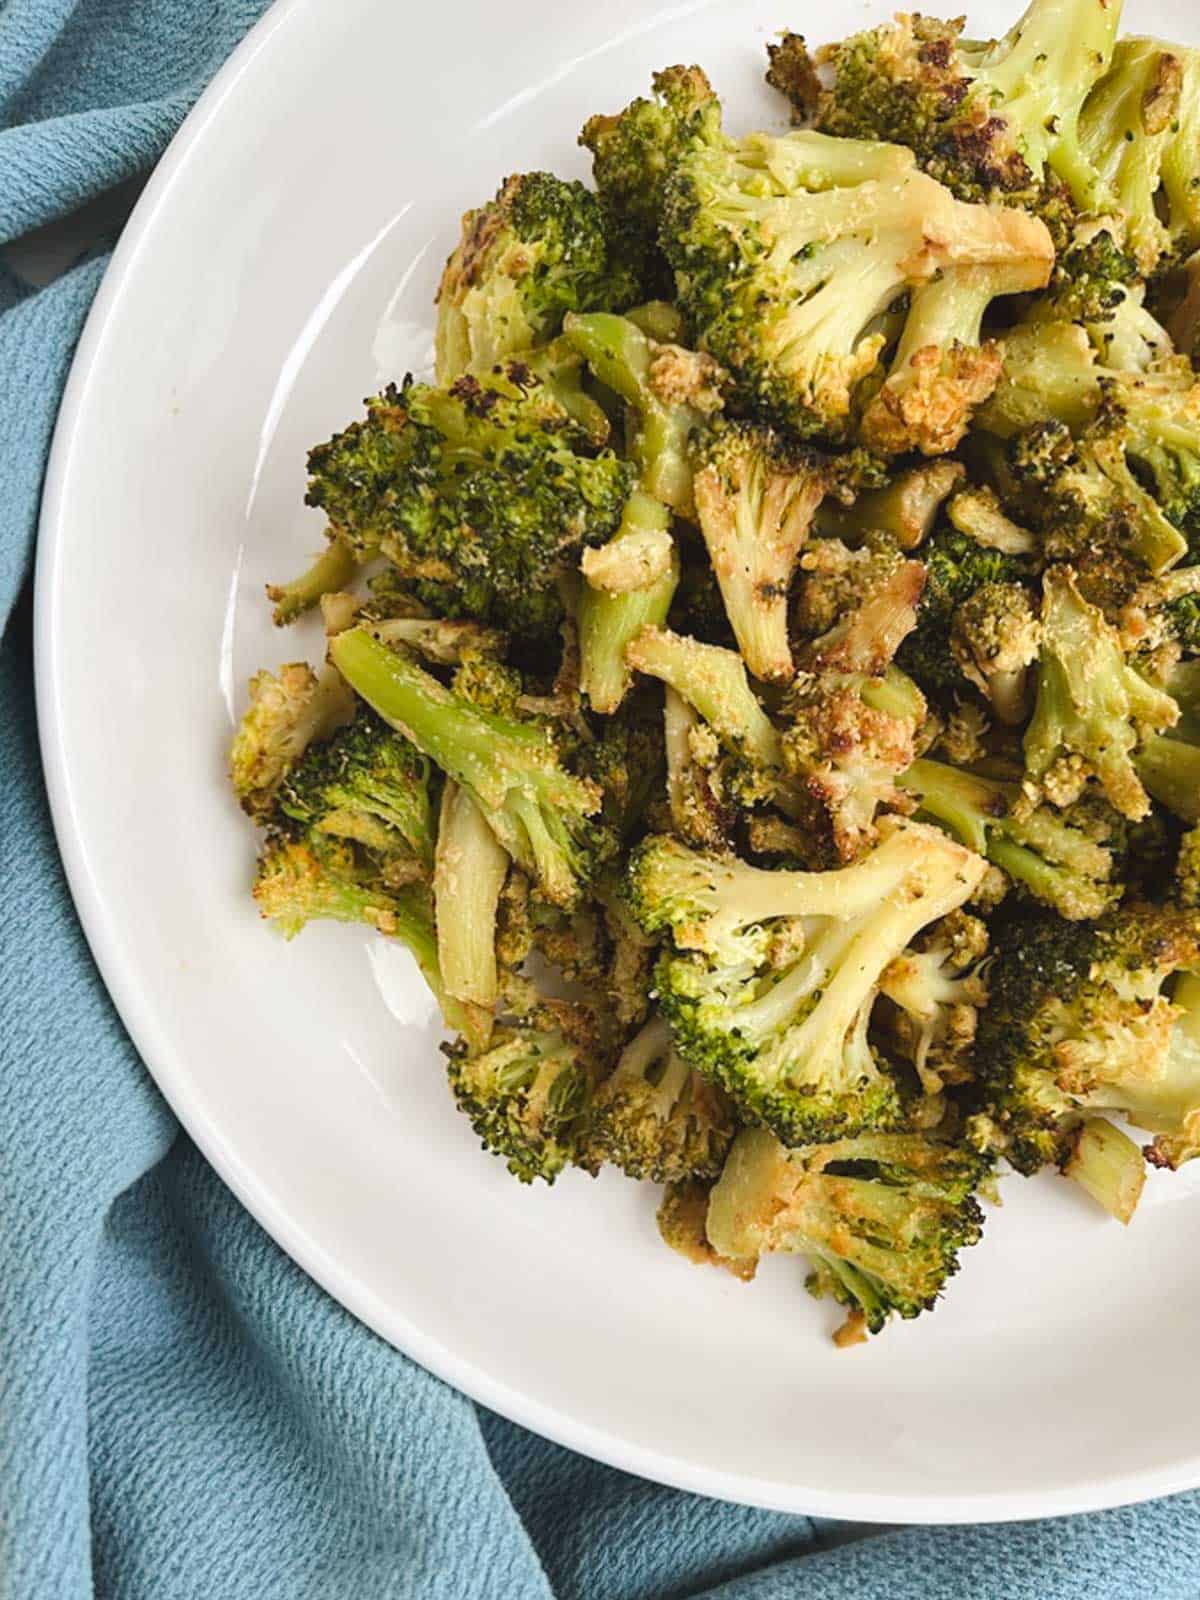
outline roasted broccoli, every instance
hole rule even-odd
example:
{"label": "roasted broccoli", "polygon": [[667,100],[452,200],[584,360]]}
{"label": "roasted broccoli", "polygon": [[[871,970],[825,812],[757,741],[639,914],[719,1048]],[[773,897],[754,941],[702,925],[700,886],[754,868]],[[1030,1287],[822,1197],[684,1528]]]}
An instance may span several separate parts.
{"label": "roasted broccoli", "polygon": [[679,555],[670,531],[670,514],[665,505],[636,489],[627,503],[620,528],[608,545],[586,549],[582,560],[583,578],[577,608],[580,655],[580,689],[594,711],[607,715],[615,714],[632,685],[633,674],[626,658],[626,647],[646,628],[664,625],[679,579]]}
{"label": "roasted broccoli", "polygon": [[629,870],[630,906],[648,934],[670,933],[673,947],[660,961],[656,977],[660,1005],[682,1058],[721,1084],[747,1116],[764,1122],[790,1143],[811,1142],[873,1128],[897,1126],[903,1115],[901,1087],[869,1042],[868,1031],[882,973],[926,925],[963,904],[986,871],[986,862],[930,827],[898,821],[872,852],[854,864],[831,872],[769,871],[733,859],[695,852],[669,838],[655,837],[635,851]]}
{"label": "roasted broccoli", "polygon": [[946,1085],[967,1081],[973,1077],[973,1053],[979,1010],[987,1001],[986,983],[981,970],[988,947],[988,928],[978,917],[955,910],[921,934],[918,947],[904,952],[885,969],[880,982],[881,993],[897,1007],[891,1032],[915,1067],[926,1095],[939,1095]]}
{"label": "roasted broccoli", "polygon": [[260,670],[249,682],[250,703],[237,727],[230,751],[230,771],[233,788],[244,809],[254,818],[263,819],[270,815],[280,783],[311,742],[323,740],[354,715],[354,700],[338,673],[328,668],[319,675],[304,663],[291,663],[280,668],[278,674]]}
{"label": "roasted broccoli", "polygon": [[1135,758],[1136,772],[1151,796],[1189,825],[1200,824],[1200,660],[1191,660],[1176,666],[1167,679],[1166,688],[1178,711],[1178,719],[1166,735],[1150,734],[1144,741]]}
{"label": "roasted broccoli", "polygon": [[753,1258],[778,1250],[806,1256],[813,1270],[808,1286],[815,1295],[830,1294],[873,1334],[880,1331],[892,1313],[909,1319],[934,1306],[948,1278],[958,1270],[958,1252],[981,1238],[983,1218],[975,1193],[986,1172],[986,1162],[968,1150],[918,1134],[867,1134],[789,1151],[767,1129],[755,1128],[740,1132],[709,1201],[706,1232],[714,1251],[727,1258]]}

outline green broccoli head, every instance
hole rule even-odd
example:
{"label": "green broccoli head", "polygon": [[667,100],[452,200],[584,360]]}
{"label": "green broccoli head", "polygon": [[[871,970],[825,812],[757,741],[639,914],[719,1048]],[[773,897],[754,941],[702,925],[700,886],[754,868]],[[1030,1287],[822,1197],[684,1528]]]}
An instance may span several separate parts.
{"label": "green broccoli head", "polygon": [[973,1138],[1000,1151],[1023,1173],[1069,1160],[1080,1123],[1096,1113],[1117,1113],[1157,1136],[1146,1154],[1158,1164],[1176,1165],[1193,1155],[1200,1132],[1200,980],[1200,920],[1193,910],[1144,906],[1118,909],[1097,922],[1069,924],[1053,917],[1015,918],[993,941],[995,957],[988,971],[989,1003],[980,1020],[977,1058],[983,1078],[984,1109],[972,1122]]}
{"label": "green broccoli head", "polygon": [[392,650],[361,628],[337,634],[330,646],[331,658],[353,689],[387,722],[472,795],[500,843],[554,903],[572,907],[612,852],[615,838],[598,817],[602,798],[597,786],[568,772],[552,737],[542,724],[503,717],[451,691],[409,659]]}
{"label": "green broccoli head", "polygon": [[[965,206],[914,167],[911,154],[897,147],[803,132],[779,137],[757,133],[737,142],[721,134],[714,121],[682,154],[666,185],[661,240],[675,272],[682,303],[704,347],[732,373],[737,403],[803,434],[846,435],[859,382],[875,370],[888,337],[878,324],[898,297],[957,267],[1012,269],[1012,281],[1028,289],[1046,282],[1054,255],[1049,236],[1039,220],[1018,211]],[[925,304],[930,326],[965,327],[972,319],[943,291]]]}
{"label": "green broccoli head", "polygon": [[484,370],[509,357],[546,343],[557,333],[566,313],[602,307],[620,309],[641,299],[640,284],[617,254],[617,241],[603,206],[582,183],[564,181],[545,171],[508,177],[489,204],[464,214],[461,237],[445,266],[437,296],[436,369],[438,383],[448,384],[469,370]]}
{"label": "green broccoli head", "polygon": [[1104,0],[1033,0],[1003,39],[981,43],[961,39],[962,22],[906,14],[829,49],[834,82],[820,105],[818,125],[829,133],[887,140],[911,147],[924,169],[965,199],[1005,198],[1041,209],[1057,221],[1074,205],[1085,211],[1103,210],[1108,190],[1081,147],[1080,114],[1089,91],[1106,70],[1113,52],[1121,8]]}
{"label": "green broccoli head", "polygon": [[594,1019],[582,1007],[548,1000],[522,1021],[497,1028],[487,1049],[474,1054],[463,1042],[447,1047],[449,1083],[456,1102],[486,1149],[504,1159],[510,1172],[525,1184],[539,1178],[551,1184],[564,1168],[575,1163],[595,1171],[586,1143],[593,1092],[605,1068]]}
{"label": "green broccoli head", "polygon": [[777,1250],[806,1256],[814,1270],[808,1284],[814,1294],[831,1294],[869,1332],[878,1333],[892,1314],[909,1319],[934,1306],[948,1279],[958,1270],[958,1253],[981,1238],[983,1215],[974,1194],[986,1174],[987,1163],[971,1150],[917,1134],[866,1134],[799,1150],[787,1150],[764,1128],[741,1131],[709,1200],[706,1237],[723,1258],[752,1259]]}
{"label": "green broccoli head", "polygon": [[312,830],[359,842],[382,858],[408,857],[424,874],[432,867],[435,830],[430,794],[430,767],[422,753],[368,709],[362,706],[353,720],[326,741],[310,746],[285,777],[277,796],[278,811],[304,833]]}
{"label": "green broccoli head", "polygon": [[553,631],[563,614],[555,583],[579,544],[604,542],[617,528],[634,476],[633,468],[606,451],[594,456],[584,433],[527,365],[512,361],[481,380],[467,375],[443,390],[407,381],[368,402],[367,417],[310,452],[308,503],[325,510],[339,537],[363,557],[383,552],[406,577],[431,587],[419,591],[423,599],[436,597],[441,610],[537,635]]}
{"label": "green broccoli head", "polygon": [[328,737],[354,714],[354,701],[339,673],[328,668],[318,676],[305,662],[285,664],[276,675],[264,669],[255,675],[249,684],[250,700],[235,733],[230,752],[230,773],[233,789],[244,809],[258,821],[268,821],[274,812],[276,796],[284,777],[310,744]]}
{"label": "green broccoli head", "polygon": [[662,1018],[653,1016],[623,1051],[613,1071],[595,1092],[588,1147],[597,1164],[612,1163],[631,1177],[667,1184],[714,1177],[719,1173],[735,1129],[732,1106],[720,1088],[685,1063],[673,1047],[669,1028]]}
{"label": "green broccoli head", "polygon": [[986,872],[986,862],[930,827],[896,821],[874,850],[852,865],[828,872],[771,871],[730,858],[694,851],[669,838],[654,837],[634,852],[627,881],[631,907],[647,934],[669,933],[671,944],[655,974],[660,1006],[681,1057],[723,1086],[747,1117],[763,1122],[792,1144],[896,1125],[902,1114],[900,1089],[869,1041],[868,1028],[882,973],[927,924],[967,900]]}

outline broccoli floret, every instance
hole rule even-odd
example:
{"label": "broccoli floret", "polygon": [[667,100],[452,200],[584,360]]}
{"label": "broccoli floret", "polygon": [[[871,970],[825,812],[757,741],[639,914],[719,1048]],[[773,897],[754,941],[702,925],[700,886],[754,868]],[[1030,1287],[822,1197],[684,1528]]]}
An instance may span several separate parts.
{"label": "broccoli floret", "polygon": [[802,1150],[787,1150],[766,1129],[741,1131],[709,1200],[706,1234],[716,1252],[733,1258],[753,1258],[778,1250],[806,1256],[814,1270],[808,1286],[815,1295],[830,1294],[877,1334],[892,1313],[909,1319],[933,1307],[949,1277],[958,1269],[958,1251],[979,1241],[984,1216],[974,1195],[986,1172],[986,1164],[973,1151],[916,1134],[868,1134]]}
{"label": "broccoli floret", "polygon": [[970,598],[985,587],[1019,585],[1031,578],[1034,571],[1030,559],[1012,555],[983,544],[952,526],[940,525],[918,552],[925,568],[925,584],[918,607],[916,628],[902,643],[897,653],[898,665],[926,691],[935,694],[961,689],[966,680],[950,642],[957,612]]}
{"label": "broccoli floret", "polygon": [[988,928],[979,918],[959,910],[951,913],[922,934],[918,948],[906,951],[884,970],[880,983],[881,993],[898,1008],[892,1031],[907,1057],[912,1060],[926,1095],[938,1095],[946,1084],[962,1083],[973,1077],[973,1052],[979,1009],[988,999],[981,967],[988,950]]}
{"label": "broccoli floret", "polygon": [[686,1064],[674,1049],[667,1023],[656,1015],[639,1032],[621,1054],[611,1075],[599,1086],[594,1097],[588,1150],[597,1164],[611,1163],[632,1177],[666,1184],[718,1176],[734,1134],[733,1110],[721,1089]]}
{"label": "broccoli floret", "polygon": [[915,760],[917,734],[926,717],[926,702],[914,683],[892,666],[880,677],[834,672],[797,675],[784,706],[791,723],[783,735],[784,764],[828,815],[832,840],[839,859],[848,862],[876,840],[875,818],[879,808],[909,809],[906,795],[896,787],[896,780]]}
{"label": "broccoli floret", "polygon": [[917,798],[921,816],[946,826],[960,841],[987,858],[1030,895],[1051,906],[1066,920],[1091,919],[1101,916],[1122,893],[1115,866],[1113,849],[1088,817],[1061,814],[1045,806],[1030,810],[1023,804],[1021,785],[989,779],[925,757],[914,762],[898,779],[899,786]]}
{"label": "broccoli floret", "polygon": [[1099,610],[1084,600],[1069,566],[1051,567],[1044,576],[1037,698],[1024,741],[1027,780],[1053,804],[1064,807],[1080,796],[1089,778],[1097,778],[1113,808],[1134,821],[1148,814],[1151,803],[1133,761],[1134,752],[1149,732],[1161,732],[1178,721],[1179,709],[1171,697],[1148,682],[1126,661],[1119,635]]}
{"label": "broccoli floret", "polygon": [[971,487],[955,495],[947,504],[946,515],[952,526],[978,544],[1009,556],[1036,556],[1039,552],[1039,540],[1032,532],[1015,522],[1005,513],[995,492],[987,485]]}
{"label": "broccoli floret", "polygon": [[1001,376],[1003,347],[998,340],[983,338],[982,321],[994,298],[1044,287],[1050,266],[1043,256],[1033,254],[992,265],[954,267],[913,290],[910,307],[888,377],[862,415],[861,430],[865,443],[891,456],[916,449],[929,456],[943,455],[960,444],[976,408],[989,398]]}
{"label": "broccoli floret", "polygon": [[594,177],[600,197],[618,223],[624,259],[635,265],[648,285],[661,278],[665,292],[671,274],[656,248],[665,179],[682,150],[710,123],[719,124],[720,108],[708,79],[699,66],[675,66],[653,75],[653,99],[637,98],[618,115],[594,115],[585,125],[578,142],[592,152]]}
{"label": "broccoli floret", "polygon": [[756,133],[736,142],[709,127],[683,155],[667,183],[661,240],[676,272],[681,301],[704,347],[732,372],[737,402],[804,434],[845,435],[858,382],[875,370],[888,336],[874,326],[902,292],[928,282],[939,272],[956,266],[1029,268],[1025,286],[1047,281],[1053,256],[1049,235],[1037,219],[1012,210],[965,206],[913,166],[911,154],[898,148],[801,132],[779,137]]}
{"label": "broccoli floret", "polygon": [[957,607],[952,615],[949,640],[951,651],[962,675],[984,695],[1000,723],[1014,725],[1022,722],[1028,711],[1030,668],[1039,655],[1040,624],[1028,589],[1022,583],[992,583],[982,584]]}
{"label": "broccoli floret", "polygon": [[382,551],[406,577],[438,586],[439,609],[533,634],[552,633],[562,614],[555,582],[572,547],[605,541],[617,528],[635,471],[607,451],[591,457],[587,438],[526,364],[514,362],[480,380],[467,375],[445,390],[408,382],[369,401],[367,418],[310,452],[308,502],[325,510],[340,537],[362,558]]}
{"label": "broccoli floret", "polygon": [[995,958],[988,971],[989,1003],[980,1018],[977,1060],[985,1088],[985,1109],[970,1122],[973,1139],[1003,1153],[1022,1173],[1070,1160],[1078,1126],[1095,1113],[1117,1113],[1157,1136],[1146,1153],[1155,1163],[1176,1166],[1193,1154],[1200,1131],[1200,979],[1200,923],[1195,912],[1149,906],[1118,910],[1093,924],[1068,924],[1052,917],[1013,921],[994,941]]}
{"label": "broccoli floret", "polygon": [[904,641],[917,624],[918,608],[927,579],[923,562],[906,559],[888,543],[853,551],[837,540],[825,539],[815,542],[800,559],[803,578],[795,607],[794,626],[810,639],[799,655],[799,664],[806,672],[884,676]]}
{"label": "broccoli floret", "polygon": [[835,79],[820,108],[819,125],[829,133],[890,140],[911,147],[926,170],[965,199],[1002,197],[1061,213],[1060,191],[1067,190],[1080,210],[1103,210],[1104,184],[1081,150],[1078,119],[1086,97],[1112,58],[1121,7],[1106,0],[1033,0],[1016,24],[998,41],[978,43],[960,39],[963,22],[905,15],[828,49]]}
{"label": "broccoli floret", "polygon": [[1089,328],[1108,327],[1119,307],[1128,300],[1130,288],[1137,278],[1137,262],[1118,244],[1112,220],[1088,218],[1076,224],[1065,244],[1060,245],[1048,290],[1031,312],[1031,316],[1081,323]]}
{"label": "broccoli floret", "polygon": [[1141,1151],[1129,1137],[1103,1118],[1091,1118],[1081,1124],[1071,1139],[1071,1150],[1061,1168],[1063,1175],[1074,1180],[1115,1219],[1127,1225],[1131,1221],[1144,1187],[1147,1168]]}
{"label": "broccoli floret", "polygon": [[608,716],[616,712],[632,686],[633,674],[626,658],[626,647],[644,628],[664,625],[679,579],[679,556],[670,532],[671,515],[664,505],[638,490],[628,500],[619,531],[607,545],[586,550],[582,564],[585,579],[580,591],[577,610],[580,657],[580,690],[593,710]]}
{"label": "broccoli floret", "polygon": [[286,626],[315,606],[326,596],[343,589],[352,581],[358,569],[358,560],[353,551],[333,533],[324,550],[301,576],[283,585],[267,585],[267,597],[274,603],[273,620],[277,626]]}
{"label": "broccoli floret", "polygon": [[410,858],[418,874],[427,875],[433,863],[435,831],[429,789],[429,763],[413,745],[363,706],[351,722],[325,741],[310,745],[284,778],[275,797],[279,814],[304,832],[315,831],[358,842],[383,859]]}
{"label": "broccoli floret", "polygon": [[788,635],[788,604],[794,572],[815,513],[831,482],[825,458],[768,427],[742,422],[716,428],[704,436],[697,447],[694,489],[699,521],[733,632],[750,672],[761,680],[789,679],[794,671]]}
{"label": "broccoli floret", "polygon": [[281,667],[277,675],[263,669],[249,681],[250,703],[236,729],[230,752],[230,775],[235,794],[249,815],[264,821],[273,811],[276,793],[288,770],[312,742],[326,738],[354,714],[354,700],[338,672],[327,668],[317,676],[306,663],[291,663]]}
{"label": "broccoli floret", "polygon": [[510,1173],[526,1184],[540,1178],[551,1184],[566,1165],[577,1164],[595,1170],[586,1145],[592,1093],[604,1070],[604,1054],[599,1045],[594,1019],[583,1008],[562,1002],[544,1001],[530,1016],[515,1024],[498,1026],[486,1051],[474,1054],[462,1043],[447,1048],[449,1081],[457,1106],[467,1117],[484,1147],[505,1160]]}
{"label": "broccoli floret", "polygon": [[803,36],[785,30],[778,43],[772,41],[766,45],[769,63],[765,76],[767,82],[785,96],[791,104],[793,121],[802,125],[811,121],[817,112],[823,90],[819,76]]}
{"label": "broccoli floret", "polygon": [[1116,44],[1109,71],[1090,93],[1078,126],[1082,156],[1100,175],[1125,224],[1128,242],[1141,272],[1149,277],[1167,254],[1186,253],[1200,243],[1200,200],[1194,187],[1195,153],[1200,136],[1200,53],[1145,38],[1128,37]]}
{"label": "broccoli floret", "polygon": [[652,340],[630,319],[601,312],[567,318],[564,332],[598,379],[623,399],[629,409],[628,435],[629,453],[639,469],[642,490],[684,517],[695,517],[688,441],[706,418],[721,408],[723,375],[711,357]]}
{"label": "broccoli floret", "polygon": [[464,214],[461,238],[446,263],[437,296],[436,373],[438,384],[448,384],[470,369],[486,369],[506,358],[547,342],[557,332],[566,313],[604,306],[618,311],[641,297],[636,276],[620,261],[605,210],[596,197],[579,182],[566,182],[544,171],[508,177],[489,204]]}
{"label": "broccoli floret", "polygon": [[931,828],[898,821],[872,852],[851,866],[817,873],[764,870],[734,859],[696,852],[667,837],[654,837],[635,851],[627,876],[631,907],[647,934],[670,933],[673,947],[662,957],[655,975],[660,1007],[683,1059],[721,1084],[747,1116],[765,1123],[791,1144],[808,1142],[896,1124],[902,1116],[901,1090],[868,1041],[868,1027],[882,972],[927,924],[963,904],[986,871],[986,862]]}
{"label": "broccoli floret", "polygon": [[445,783],[440,808],[433,886],[439,964],[446,992],[492,1015],[500,993],[496,952],[499,900],[509,868],[509,859],[470,793],[452,782]]}
{"label": "broccoli floret", "polygon": [[572,905],[611,851],[612,837],[594,818],[602,802],[597,786],[568,773],[546,728],[534,722],[519,722],[487,710],[450,691],[412,662],[356,627],[335,637],[330,646],[331,658],[353,688],[387,722],[401,732],[475,799],[499,841],[518,864],[536,878],[546,896],[555,904]]}
{"label": "broccoli floret", "polygon": [[819,531],[852,546],[881,537],[905,552],[920,546],[933,530],[940,508],[965,477],[964,467],[958,461],[936,460],[903,470],[886,486],[860,493],[849,507],[842,507],[832,500],[825,501],[817,513]]}
{"label": "broccoli floret", "polygon": [[667,767],[667,795],[672,828],[682,840],[699,847],[719,849],[728,843],[735,822],[736,756],[732,776],[727,771],[727,764],[716,736],[687,701],[667,683],[664,688],[664,743]]}

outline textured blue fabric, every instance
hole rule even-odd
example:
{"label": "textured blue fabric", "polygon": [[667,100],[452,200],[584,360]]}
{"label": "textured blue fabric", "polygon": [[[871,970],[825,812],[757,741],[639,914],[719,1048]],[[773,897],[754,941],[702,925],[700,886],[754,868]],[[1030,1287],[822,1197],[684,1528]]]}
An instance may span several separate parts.
{"label": "textured blue fabric", "polygon": [[[180,1134],[128,1042],[93,967],[69,901],[47,815],[34,732],[27,583],[45,452],[70,355],[105,262],[97,255],[38,292],[0,265],[0,600],[5,628],[0,663],[0,1459],[0,1600],[343,1600],[791,1600],[1075,1600],[1196,1600],[1200,1593],[1200,1498],[1192,1496],[1106,1515],[1008,1528],[896,1530],[842,1543],[850,1531],[680,1495],[580,1459],[484,1413],[383,1344],[326,1297],[260,1232]],[[0,7],[0,242],[55,219],[149,167],[201,87],[260,10],[257,0],[9,0]]]}

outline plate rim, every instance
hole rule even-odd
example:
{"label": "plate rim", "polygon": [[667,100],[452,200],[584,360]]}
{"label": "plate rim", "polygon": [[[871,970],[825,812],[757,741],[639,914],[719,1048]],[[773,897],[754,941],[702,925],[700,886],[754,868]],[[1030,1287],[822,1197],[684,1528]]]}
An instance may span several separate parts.
{"label": "plate rim", "polygon": [[901,1493],[847,1495],[742,1473],[729,1473],[640,1445],[587,1423],[496,1378],[421,1328],[340,1264],[236,1156],[218,1125],[189,1102],[187,1067],[140,990],[95,881],[77,818],[76,787],[60,720],[54,597],[62,577],[59,561],[60,533],[67,519],[75,435],[86,412],[93,376],[106,354],[108,326],[143,249],[153,246],[152,234],[227,97],[281,31],[294,24],[320,0],[275,0],[226,60],[185,118],[154,169],[131,212],[89,311],[69,370],[48,456],[36,537],[33,610],[35,703],[42,766],[54,833],[74,907],[102,981],[147,1073],[205,1159],[264,1231],[308,1276],[366,1327],[449,1386],[521,1427],[611,1467],[686,1492],[773,1511],[862,1522],[918,1525],[1014,1522],[1111,1509],[1200,1488],[1200,1452],[1169,1467],[1097,1476],[1048,1492],[989,1491],[938,1498]]}

